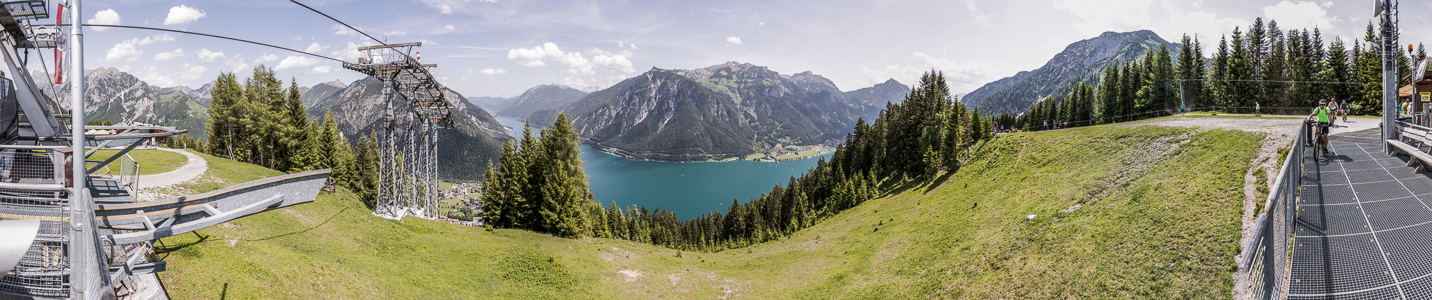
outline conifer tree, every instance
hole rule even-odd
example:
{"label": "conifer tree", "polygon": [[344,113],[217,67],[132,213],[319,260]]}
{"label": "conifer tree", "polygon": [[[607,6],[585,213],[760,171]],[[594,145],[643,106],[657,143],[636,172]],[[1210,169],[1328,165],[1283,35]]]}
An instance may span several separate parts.
{"label": "conifer tree", "polygon": [[285,168],[292,172],[314,169],[314,151],[309,148],[310,133],[307,114],[303,106],[296,79],[291,79],[291,83],[285,103],[284,111],[286,115],[284,124],[287,132],[284,136],[283,149]]}

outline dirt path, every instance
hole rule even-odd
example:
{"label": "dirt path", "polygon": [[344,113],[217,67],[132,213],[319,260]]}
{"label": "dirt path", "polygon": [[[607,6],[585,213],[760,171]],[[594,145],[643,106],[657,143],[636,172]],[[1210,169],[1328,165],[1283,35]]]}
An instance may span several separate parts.
{"label": "dirt path", "polygon": [[138,180],[140,191],[138,195],[135,195],[138,201],[149,201],[161,199],[169,193],[158,192],[161,190],[169,190],[171,186],[198,178],[208,171],[207,162],[203,157],[182,150],[163,148],[156,148],[159,150],[182,154],[187,158],[187,162],[176,170],[159,174],[143,175],[138,176]]}
{"label": "dirt path", "polygon": [[[1250,167],[1245,173],[1243,212],[1241,219],[1239,250],[1247,243],[1256,221],[1254,211],[1260,201],[1267,201],[1257,191],[1256,169],[1262,168],[1266,175],[1265,187],[1271,187],[1277,179],[1282,163],[1279,156],[1279,149],[1289,147],[1297,135],[1304,118],[1275,116],[1253,118],[1238,117],[1175,117],[1129,123],[1121,126],[1166,126],[1198,128],[1202,130],[1221,129],[1232,129],[1266,134],[1263,144],[1250,162]],[[1330,133],[1335,135],[1340,133],[1357,131],[1372,128],[1377,128],[1379,119],[1354,117],[1345,122],[1339,121],[1335,123]],[[1236,299],[1247,299],[1252,297],[1246,272],[1240,268],[1244,264],[1239,260],[1240,271],[1234,273],[1235,281],[1233,292]]]}

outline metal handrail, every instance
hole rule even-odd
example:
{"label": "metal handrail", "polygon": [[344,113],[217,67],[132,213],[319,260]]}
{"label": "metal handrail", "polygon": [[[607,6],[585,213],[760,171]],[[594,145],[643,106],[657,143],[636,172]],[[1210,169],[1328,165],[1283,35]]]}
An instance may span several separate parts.
{"label": "metal handrail", "polygon": [[1241,255],[1243,268],[1248,274],[1256,298],[1263,299],[1281,299],[1286,293],[1291,255],[1295,245],[1292,241],[1294,235],[1293,228],[1297,214],[1296,204],[1299,199],[1305,151],[1308,125],[1304,124],[1290,150],[1278,175],[1278,179],[1271,188],[1262,213],[1258,215],[1253,235],[1244,247]]}

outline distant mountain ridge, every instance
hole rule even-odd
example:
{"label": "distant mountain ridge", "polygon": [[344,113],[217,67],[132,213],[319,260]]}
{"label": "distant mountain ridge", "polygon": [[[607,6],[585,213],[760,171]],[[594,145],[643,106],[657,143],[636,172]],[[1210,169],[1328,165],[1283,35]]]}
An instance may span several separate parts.
{"label": "distant mountain ridge", "polygon": [[1122,33],[1106,32],[1096,37],[1072,43],[1038,69],[1020,72],[1013,76],[991,82],[963,96],[960,101],[965,104],[979,107],[983,113],[993,114],[1000,113],[1019,113],[1024,111],[1034,102],[1044,97],[1051,96],[1062,97],[1068,94],[1076,83],[1085,82],[1093,85],[1100,81],[1104,68],[1111,62],[1140,58],[1148,51],[1157,51],[1161,45],[1167,45],[1172,55],[1177,56],[1181,45],[1177,43],[1170,43],[1149,30]]}
{"label": "distant mountain ridge", "polygon": [[[190,130],[189,135],[202,140],[206,135],[209,93],[212,89],[212,82],[196,90],[185,86],[155,87],[132,75],[114,68],[86,69],[86,84],[85,115],[88,120],[106,120],[114,122],[142,122]],[[475,180],[480,177],[488,161],[496,158],[500,150],[500,140],[506,137],[504,128],[486,111],[464,100],[463,95],[444,89],[445,96],[453,105],[454,128],[443,129],[438,136],[441,142],[439,176],[444,179]],[[310,117],[321,118],[328,109],[333,109],[340,131],[352,142],[356,142],[360,135],[371,132],[381,120],[381,83],[371,78],[366,78],[345,86],[339,81],[321,83],[312,87],[299,87]],[[37,85],[53,99],[69,99],[68,84],[56,86],[45,80],[39,80]],[[68,108],[69,101],[56,101],[61,108]]]}
{"label": "distant mountain ridge", "polygon": [[[205,136],[205,122],[208,116],[206,101],[201,103],[199,96],[207,97],[207,91],[202,93],[184,86],[161,88],[152,86],[132,75],[114,68],[97,68],[85,70],[85,117],[89,120],[105,120],[113,122],[138,122],[189,129],[191,136]],[[68,99],[70,94],[69,83],[55,86],[50,80],[37,80],[38,87],[53,99]],[[68,109],[70,101],[55,101],[58,106]],[[35,78],[45,78],[41,75]]]}
{"label": "distant mountain ridge", "polygon": [[523,118],[530,116],[533,112],[558,107],[579,99],[589,93],[566,86],[554,84],[545,84],[530,88],[522,94],[510,100],[501,108],[495,111],[499,115]]}
{"label": "distant mountain ridge", "polygon": [[789,75],[782,75],[767,68],[746,63],[729,62],[704,68],[689,70],[670,70],[656,68],[562,106],[531,113],[533,124],[549,124],[560,113],[567,114],[586,142],[597,149],[632,158],[672,161],[696,161],[727,158],[749,154],[771,145],[812,145],[838,139],[851,130],[858,118],[873,119],[887,102],[900,102],[909,88],[892,80],[875,86],[850,92],[841,92],[832,81],[808,71]]}

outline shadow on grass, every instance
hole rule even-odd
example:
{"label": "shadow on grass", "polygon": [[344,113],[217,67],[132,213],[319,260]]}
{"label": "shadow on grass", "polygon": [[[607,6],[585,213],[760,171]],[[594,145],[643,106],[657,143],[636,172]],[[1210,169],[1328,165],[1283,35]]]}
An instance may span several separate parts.
{"label": "shadow on grass", "polygon": [[929,181],[929,187],[922,194],[927,194],[936,189],[934,188],[940,186],[951,177],[958,171],[953,171],[949,172],[946,172],[942,175],[934,179]]}
{"label": "shadow on grass", "polygon": [[[196,236],[200,238],[197,241],[181,245],[178,245],[171,247],[159,240],[155,240],[158,246],[155,246],[155,254],[158,261],[162,261],[166,259],[170,253],[192,246],[207,242],[210,236],[199,235],[197,231],[191,231]],[[158,254],[164,254],[164,257],[157,257]]]}
{"label": "shadow on grass", "polygon": [[353,207],[348,207],[334,214],[328,218],[323,222],[314,226],[309,227],[302,230],[281,234],[268,237],[256,239],[246,239],[243,241],[263,241],[278,238],[284,237],[292,235],[305,233],[312,230],[322,226],[328,223],[339,215],[351,209]]}

